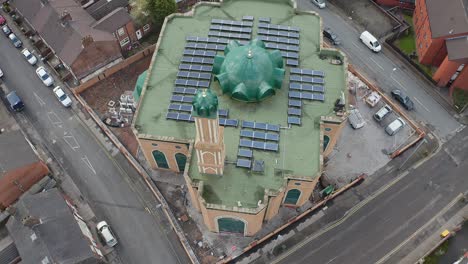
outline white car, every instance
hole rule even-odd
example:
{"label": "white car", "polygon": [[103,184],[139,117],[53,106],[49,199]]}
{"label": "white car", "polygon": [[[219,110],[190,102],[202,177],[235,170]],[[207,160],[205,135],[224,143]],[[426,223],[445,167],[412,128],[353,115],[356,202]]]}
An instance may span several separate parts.
{"label": "white car", "polygon": [[312,0],[310,1],[321,9],[326,7],[326,5],[325,0]]}
{"label": "white car", "polygon": [[61,86],[56,86],[53,90],[54,94],[62,104],[65,107],[70,107],[72,103],[72,101],[67,95],[60,87]]}
{"label": "white car", "polygon": [[52,85],[54,81],[53,79],[45,69],[43,66],[41,66],[37,68],[36,71],[37,76],[41,79],[44,84],[49,87],[50,86]]}
{"label": "white car", "polygon": [[111,247],[114,247],[118,243],[115,237],[115,236],[110,228],[110,226],[104,221],[102,221],[98,223],[96,227],[99,234],[104,240],[107,245]]}
{"label": "white car", "polygon": [[37,58],[26,48],[21,51],[21,52],[29,63],[32,65],[35,65],[37,62]]}
{"label": "white car", "polygon": [[3,73],[1,69],[0,70],[0,78],[3,77]]}

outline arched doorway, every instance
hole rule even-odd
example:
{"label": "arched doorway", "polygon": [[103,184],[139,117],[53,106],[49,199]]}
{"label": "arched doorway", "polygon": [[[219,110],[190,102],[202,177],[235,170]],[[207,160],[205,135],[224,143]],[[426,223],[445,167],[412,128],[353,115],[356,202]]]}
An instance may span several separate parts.
{"label": "arched doorway", "polygon": [[292,189],[290,190],[289,190],[284,201],[285,204],[290,204],[295,205],[300,197],[301,191],[297,189]]}
{"label": "arched doorway", "polygon": [[185,155],[181,153],[177,153],[176,155],[175,153],[175,158],[180,172],[184,172],[187,159],[186,155]]}
{"label": "arched doorway", "polygon": [[243,236],[245,229],[245,224],[242,220],[226,217],[224,218],[220,218],[216,221],[218,221],[218,228],[219,232],[235,233],[242,234]]}
{"label": "arched doorway", "polygon": [[160,168],[169,169],[169,166],[166,158],[163,152],[156,150],[152,151],[153,157],[159,169]]}
{"label": "arched doorway", "polygon": [[330,141],[330,137],[326,135],[324,136],[323,145],[323,151],[325,151]]}

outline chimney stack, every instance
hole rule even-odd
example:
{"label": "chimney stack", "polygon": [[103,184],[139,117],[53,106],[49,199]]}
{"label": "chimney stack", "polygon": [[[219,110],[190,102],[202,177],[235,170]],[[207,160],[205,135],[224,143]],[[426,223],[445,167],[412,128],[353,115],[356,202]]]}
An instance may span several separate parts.
{"label": "chimney stack", "polygon": [[64,26],[68,25],[69,21],[73,20],[72,19],[71,14],[66,10],[65,10],[61,13],[60,17],[60,21],[62,25],[62,26],[66,27]]}
{"label": "chimney stack", "polygon": [[31,228],[36,225],[40,224],[42,222],[37,218],[33,217],[29,215],[22,218],[22,221],[23,225],[24,225]]}

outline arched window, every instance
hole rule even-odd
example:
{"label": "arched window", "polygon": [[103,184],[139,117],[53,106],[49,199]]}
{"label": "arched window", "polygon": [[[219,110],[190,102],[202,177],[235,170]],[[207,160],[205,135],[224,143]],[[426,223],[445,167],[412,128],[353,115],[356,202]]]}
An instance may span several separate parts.
{"label": "arched window", "polygon": [[186,155],[185,155],[181,153],[177,153],[176,155],[175,153],[175,158],[180,172],[184,172],[187,159]]}
{"label": "arched window", "polygon": [[300,197],[301,191],[297,189],[292,189],[290,190],[289,190],[284,201],[285,204],[291,204],[295,205]]}
{"label": "arched window", "polygon": [[152,151],[153,157],[159,169],[160,168],[168,169],[169,167],[167,160],[163,152],[156,150]]}
{"label": "arched window", "polygon": [[324,137],[323,144],[323,151],[325,151],[330,141],[330,140],[329,136],[325,135]]}
{"label": "arched window", "polygon": [[243,236],[245,229],[245,224],[243,221],[233,218],[226,217],[224,218],[220,218],[216,221],[218,221],[218,226],[219,232],[236,233],[242,234]]}

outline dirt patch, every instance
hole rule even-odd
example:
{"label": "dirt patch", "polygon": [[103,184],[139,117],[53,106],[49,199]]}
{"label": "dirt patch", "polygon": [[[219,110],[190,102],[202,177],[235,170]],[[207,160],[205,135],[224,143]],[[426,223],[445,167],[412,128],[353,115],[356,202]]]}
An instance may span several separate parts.
{"label": "dirt patch", "polygon": [[352,1],[346,0],[329,0],[329,2],[338,7],[348,16],[350,17],[359,24],[378,38],[381,38],[391,33],[393,28],[399,24],[398,22],[393,20],[380,9],[370,0],[356,0]]}
{"label": "dirt patch", "polygon": [[[93,86],[89,88],[80,94],[83,98],[102,120],[106,115],[108,110],[108,102],[111,100],[115,102],[119,101],[121,95],[126,91],[133,91],[138,77],[141,73],[148,69],[152,56],[147,56],[142,59],[117,72]],[[111,130],[118,138],[125,147],[135,156],[138,146],[136,139],[130,127],[109,127]]]}

